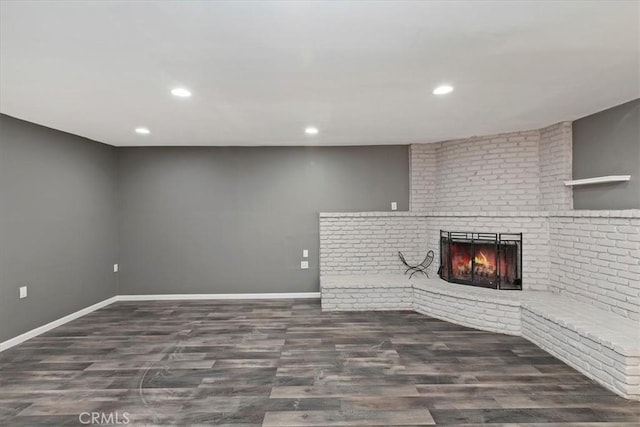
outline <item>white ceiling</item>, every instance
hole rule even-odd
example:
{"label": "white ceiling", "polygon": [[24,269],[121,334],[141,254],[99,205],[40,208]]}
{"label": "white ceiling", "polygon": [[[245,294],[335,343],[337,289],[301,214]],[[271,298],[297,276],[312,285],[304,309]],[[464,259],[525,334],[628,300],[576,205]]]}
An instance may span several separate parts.
{"label": "white ceiling", "polygon": [[[117,146],[156,145],[307,145],[404,144],[536,128],[564,120],[571,120],[640,97],[640,10],[638,1],[576,1],[370,2],[244,2],[154,1],[107,2],[103,1],[1,1],[0,12],[0,112]],[[440,98],[431,94],[433,88],[444,81],[456,87],[454,93]],[[193,97],[179,100],[168,93],[178,84],[192,89]],[[303,132],[306,125],[317,125],[321,134],[310,137]],[[136,135],[133,130],[138,126],[149,127],[151,135]]]}

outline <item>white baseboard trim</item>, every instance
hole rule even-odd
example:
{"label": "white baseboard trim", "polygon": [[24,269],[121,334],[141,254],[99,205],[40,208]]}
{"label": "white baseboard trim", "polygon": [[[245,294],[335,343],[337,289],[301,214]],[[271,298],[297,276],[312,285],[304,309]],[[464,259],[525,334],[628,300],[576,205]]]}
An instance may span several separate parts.
{"label": "white baseboard trim", "polygon": [[83,316],[111,304],[117,300],[117,296],[114,296],[65,316],[12,338],[0,343],[0,352],[8,349],[30,339]]}
{"label": "white baseboard trim", "polygon": [[116,297],[118,301],[154,301],[177,300],[227,300],[236,299],[240,300],[255,299],[320,299],[320,292],[304,292],[302,293],[245,293],[223,294],[167,294],[145,295],[119,295]]}
{"label": "white baseboard trim", "polygon": [[149,295],[118,295],[114,296],[70,314],[0,343],[0,352],[6,350],[30,339],[71,321],[104,307],[118,301],[157,301],[180,300],[227,300],[236,299],[240,300],[257,299],[320,299],[320,292],[302,292],[300,293],[252,293],[230,294],[171,294]]}

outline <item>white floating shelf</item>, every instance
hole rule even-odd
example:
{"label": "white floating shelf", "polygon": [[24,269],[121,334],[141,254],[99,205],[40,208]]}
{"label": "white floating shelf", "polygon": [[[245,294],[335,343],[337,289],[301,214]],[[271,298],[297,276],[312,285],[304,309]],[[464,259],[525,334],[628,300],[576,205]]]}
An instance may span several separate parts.
{"label": "white floating shelf", "polygon": [[590,178],[573,180],[564,182],[565,186],[574,186],[605,183],[618,182],[630,181],[631,175],[613,175],[611,176],[606,176]]}

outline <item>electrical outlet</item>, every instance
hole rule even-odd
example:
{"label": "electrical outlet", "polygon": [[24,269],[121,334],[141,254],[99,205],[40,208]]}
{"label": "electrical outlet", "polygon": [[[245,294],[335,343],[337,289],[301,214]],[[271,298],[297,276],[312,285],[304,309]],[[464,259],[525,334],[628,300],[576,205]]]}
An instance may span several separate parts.
{"label": "electrical outlet", "polygon": [[119,271],[119,266],[118,264],[114,264],[113,267],[113,272],[116,273]]}
{"label": "electrical outlet", "polygon": [[397,209],[397,202],[391,202],[391,209],[392,211],[396,211]]}
{"label": "electrical outlet", "polygon": [[26,298],[27,296],[27,286],[21,286],[19,289],[19,295],[20,299]]}
{"label": "electrical outlet", "polygon": [[303,252],[303,258],[308,258],[309,254],[307,249],[304,249]]}
{"label": "electrical outlet", "polygon": [[308,261],[301,261],[300,266],[301,269],[307,269],[309,268],[309,264]]}

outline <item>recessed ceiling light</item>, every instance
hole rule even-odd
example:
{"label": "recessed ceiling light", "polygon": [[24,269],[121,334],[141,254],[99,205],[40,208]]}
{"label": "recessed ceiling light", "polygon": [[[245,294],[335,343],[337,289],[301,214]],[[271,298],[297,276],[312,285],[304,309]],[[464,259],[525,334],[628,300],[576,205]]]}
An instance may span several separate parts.
{"label": "recessed ceiling light", "polygon": [[135,129],[135,132],[139,134],[150,134],[150,130],[148,128],[144,127],[139,127]]}
{"label": "recessed ceiling light", "polygon": [[191,92],[187,89],[183,88],[175,88],[171,90],[171,94],[175,95],[174,96],[186,98],[191,96]]}
{"label": "recessed ceiling light", "polygon": [[451,93],[454,89],[452,86],[448,85],[440,85],[433,90],[433,94],[438,95],[443,95]]}
{"label": "recessed ceiling light", "polygon": [[318,128],[314,127],[308,127],[306,128],[305,129],[305,133],[309,135],[315,135],[319,133],[319,132]]}

